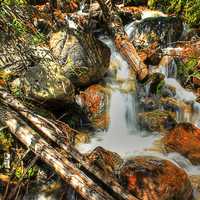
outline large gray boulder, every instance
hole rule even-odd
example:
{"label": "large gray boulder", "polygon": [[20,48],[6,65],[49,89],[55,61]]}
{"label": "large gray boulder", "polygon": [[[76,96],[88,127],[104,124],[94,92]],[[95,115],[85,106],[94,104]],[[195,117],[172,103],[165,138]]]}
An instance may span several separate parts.
{"label": "large gray boulder", "polygon": [[11,90],[15,93],[19,91],[23,93],[25,97],[29,97],[39,101],[52,102],[63,101],[61,102],[69,103],[74,101],[74,96],[75,94],[73,85],[69,79],[63,75],[62,68],[56,63],[50,60],[46,60],[44,59],[43,61],[36,65],[29,68],[26,72],[24,76],[17,79],[13,82],[11,86]]}
{"label": "large gray boulder", "polygon": [[165,47],[174,42],[180,39],[183,30],[183,26],[182,22],[179,18],[175,17],[165,17],[159,16],[161,17],[152,17],[146,18],[140,21],[133,24],[133,31],[130,37],[136,47],[141,48],[149,47],[153,44],[157,46]]}
{"label": "large gray boulder", "polygon": [[63,72],[66,77],[70,79],[75,86],[84,86],[89,85],[101,79],[106,73],[109,66],[110,56],[110,49],[104,44],[100,41],[94,38],[92,35],[84,33],[78,34],[68,33],[65,31],[58,31],[60,32],[53,33],[50,39],[50,48],[54,57],[58,59],[63,66]]}

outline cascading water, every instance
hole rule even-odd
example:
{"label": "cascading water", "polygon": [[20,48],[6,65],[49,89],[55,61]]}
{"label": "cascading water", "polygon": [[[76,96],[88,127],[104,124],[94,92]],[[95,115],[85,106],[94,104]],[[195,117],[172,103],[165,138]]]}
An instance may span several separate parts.
{"label": "cascading water", "polygon": [[[157,137],[156,135],[149,135],[148,136],[146,132],[142,132],[137,129],[136,122],[136,105],[134,91],[123,91],[121,87],[126,87],[125,85],[130,83],[130,81],[135,81],[131,79],[128,65],[126,62],[116,50],[111,40],[107,38],[101,38],[102,41],[110,47],[111,51],[111,63],[117,63],[117,73],[114,79],[111,77],[109,82],[111,82],[110,87],[112,88],[112,92],[110,102],[110,111],[109,109],[110,117],[110,124],[108,130],[104,132],[98,132],[91,140],[90,144],[83,144],[78,146],[78,149],[83,153],[93,149],[98,146],[102,146],[106,149],[116,152],[123,156],[127,156],[131,154],[136,153],[143,152],[146,148],[150,148]],[[116,81],[120,80],[120,84]]]}
{"label": "cascading water", "polygon": [[[116,152],[125,158],[135,155],[148,155],[155,156],[170,160],[178,165],[182,167],[191,175],[200,175],[200,166],[193,166],[188,159],[182,156],[178,153],[171,153],[167,154],[159,153],[155,148],[155,142],[159,141],[161,138],[160,134],[158,134],[143,132],[137,128],[136,117],[137,106],[135,97],[133,91],[125,92],[121,89],[122,85],[118,84],[117,81],[118,79],[123,80],[125,84],[129,78],[129,67],[128,65],[116,50],[111,40],[104,38],[100,39],[109,46],[112,52],[111,57],[111,62],[117,63],[117,74],[113,81],[112,77],[109,81],[111,89],[113,88],[111,97],[110,102],[110,122],[109,129],[104,132],[99,132],[94,135],[89,144],[83,144],[77,147],[83,153],[93,150],[95,147],[100,146],[104,147],[106,149]],[[193,93],[186,90],[180,85],[176,79],[176,67],[175,62],[172,61],[171,68],[164,69],[161,67],[157,72],[163,73],[165,77],[166,84],[173,86],[177,90],[176,98],[178,99],[192,104],[193,112],[188,115],[190,116],[184,115],[184,111],[177,113],[177,121],[186,121],[191,122],[198,125],[198,122],[200,114],[200,105],[195,101],[196,97]],[[130,35],[132,31],[132,26],[128,25],[126,28],[127,34]]]}
{"label": "cascading water", "polygon": [[[170,160],[182,167],[191,175],[200,175],[200,166],[194,166],[184,157],[177,153],[173,153],[165,154],[154,151],[153,148],[155,142],[161,139],[160,133],[158,134],[143,132],[137,128],[136,118],[137,104],[136,99],[134,94],[134,90],[124,90],[129,82],[134,83],[134,80],[131,79],[129,67],[126,62],[116,50],[112,41],[112,40],[102,36],[101,40],[111,48],[111,63],[115,63],[117,68],[117,72],[115,77],[110,77],[106,79],[108,87],[110,87],[112,91],[111,95],[109,112],[110,116],[110,122],[108,130],[104,132],[97,132],[91,139],[90,143],[77,146],[78,149],[83,153],[93,150],[96,146],[101,146],[108,150],[116,152],[125,158],[134,155],[150,155],[156,156]],[[185,102],[192,104],[193,112],[189,114],[184,114],[184,112],[177,112],[177,121],[188,121],[200,126],[199,115],[200,117],[200,104],[195,102],[196,96],[191,92],[186,91],[178,82],[176,79],[176,67],[175,62],[172,62],[171,67],[164,67],[162,66],[156,71],[164,74],[166,78],[165,79],[166,84],[173,86],[176,90],[176,98]],[[130,36],[134,28],[132,23],[124,28],[129,36]],[[67,18],[70,27],[76,28],[76,24]],[[73,190],[70,196],[69,194],[69,198],[74,200],[77,198]],[[148,13],[144,13],[143,18],[151,15]],[[37,199],[44,199],[42,193]],[[79,13],[80,15],[83,13],[81,9]]]}
{"label": "cascading water", "polygon": [[[194,124],[199,127],[200,127],[200,103],[196,102],[196,95],[192,92],[187,90],[181,86],[177,79],[177,67],[176,63],[172,58],[168,57],[167,56],[163,63],[160,64],[158,68],[155,69],[155,72],[157,72],[161,73],[165,75],[165,81],[166,85],[173,87],[176,91],[176,95],[175,97],[176,99],[186,103],[186,104],[191,106],[191,110],[183,110],[181,109],[176,112],[176,120],[179,122],[189,122]],[[181,50],[181,48],[170,48],[172,47],[165,49],[162,52],[170,54],[171,51],[176,52],[177,56]]]}

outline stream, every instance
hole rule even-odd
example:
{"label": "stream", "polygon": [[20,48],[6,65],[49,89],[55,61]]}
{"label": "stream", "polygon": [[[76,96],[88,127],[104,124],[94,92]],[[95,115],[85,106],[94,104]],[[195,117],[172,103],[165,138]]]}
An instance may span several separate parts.
{"label": "stream", "polygon": [[[91,151],[98,146],[100,146],[106,149],[117,153],[125,159],[126,159],[132,156],[141,155],[149,155],[167,159],[185,169],[189,175],[196,175],[200,176],[200,165],[193,166],[189,160],[177,153],[164,153],[159,150],[160,146],[161,134],[141,130],[137,124],[136,118],[138,110],[138,101],[137,103],[135,80],[131,75],[131,71],[127,63],[116,50],[114,44],[111,39],[106,36],[101,36],[100,40],[104,42],[111,50],[111,55],[110,68],[112,68],[113,63],[115,63],[116,71],[115,76],[107,76],[104,81],[111,90],[111,96],[109,104],[109,110],[108,110],[110,118],[109,128],[107,130],[94,133],[89,143],[81,144],[77,146],[78,150],[82,153],[86,153]],[[188,91],[181,86],[176,77],[176,65],[174,62],[171,66],[159,66],[159,68],[153,68],[153,72],[158,72],[165,75],[165,81],[167,85],[172,86],[176,89],[176,98],[188,103],[192,103],[193,112],[189,113],[182,111],[176,111],[176,120],[179,122],[191,122],[200,128],[200,104],[195,101],[196,97],[194,93]],[[132,34],[133,28],[132,23],[124,27],[128,35]],[[70,196],[70,200],[76,200],[76,196],[73,191]],[[35,199],[41,200],[48,199],[41,194]],[[76,26],[73,22],[69,20],[70,26],[76,29]],[[149,17],[149,12],[144,15]],[[129,87],[131,85],[134,87]]]}
{"label": "stream", "polygon": [[[158,151],[154,151],[154,148],[160,140],[162,136],[158,133],[152,133],[145,131],[141,131],[136,122],[137,108],[138,103],[135,95],[135,91],[123,91],[124,84],[130,83],[130,68],[126,62],[116,50],[112,41],[106,37],[99,38],[111,49],[111,63],[117,63],[117,72],[115,77],[110,77],[106,79],[108,85],[112,88],[109,111],[110,117],[110,122],[108,130],[103,132],[98,132],[91,138],[90,143],[82,144],[77,147],[81,153],[85,153],[93,150],[95,147],[100,146],[108,150],[116,152],[124,158],[127,158],[131,156],[142,155],[148,155],[155,156],[170,160],[186,170],[189,175],[200,175],[200,166],[191,164],[189,160],[178,153],[171,153],[165,154]],[[200,104],[195,101],[196,97],[194,93],[188,91],[182,87],[176,78],[176,66],[175,63],[171,66],[160,66],[159,68],[155,68],[154,72],[159,72],[165,75],[165,81],[167,85],[173,86],[176,90],[176,99],[180,99],[187,103],[191,103],[193,108],[193,113],[186,113],[183,111],[177,111],[176,116],[176,120],[179,122],[191,122],[200,128]],[[131,24],[125,28],[128,35],[130,35],[133,30]],[[123,80],[123,84],[117,82],[118,77]]]}

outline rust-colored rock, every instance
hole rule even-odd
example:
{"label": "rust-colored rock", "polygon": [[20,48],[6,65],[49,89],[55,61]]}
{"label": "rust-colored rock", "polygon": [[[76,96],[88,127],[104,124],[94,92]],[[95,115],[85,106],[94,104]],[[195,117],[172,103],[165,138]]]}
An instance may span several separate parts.
{"label": "rust-colored rock", "polygon": [[180,123],[173,129],[164,137],[164,144],[167,150],[170,151],[174,151],[178,152],[183,155],[187,157],[193,164],[200,164],[200,129],[193,125],[189,123]]}
{"label": "rust-colored rock", "polygon": [[87,114],[89,119],[91,122],[93,127],[97,129],[107,129],[109,124],[109,119],[108,106],[110,94],[109,90],[102,86],[98,84],[96,84],[89,87],[84,91],[80,93],[80,94],[77,98],[78,102],[85,110]]}
{"label": "rust-colored rock", "polygon": [[134,158],[127,161],[121,169],[120,176],[122,183],[129,192],[133,194],[138,198],[142,200],[170,200],[174,199],[181,200],[192,200],[192,187],[188,177],[185,171],[174,164],[172,162],[154,157],[139,156]]}

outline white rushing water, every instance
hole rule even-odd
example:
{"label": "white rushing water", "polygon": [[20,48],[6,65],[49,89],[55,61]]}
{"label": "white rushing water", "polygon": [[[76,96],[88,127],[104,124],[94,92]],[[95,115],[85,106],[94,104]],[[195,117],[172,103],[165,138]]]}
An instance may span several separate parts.
{"label": "white rushing water", "polygon": [[[196,100],[197,96],[191,91],[189,91],[182,87],[180,83],[178,82],[177,77],[177,66],[175,61],[170,57],[166,57],[160,65],[154,71],[154,72],[158,72],[164,74],[165,76],[165,81],[166,85],[173,87],[176,91],[176,95],[175,97],[176,99],[186,103],[187,105],[191,105],[191,110],[183,110],[177,111],[176,116],[176,120],[179,122],[189,122],[194,124],[199,127],[200,127],[200,103],[196,102]],[[163,50],[163,52],[165,52],[169,54],[173,54],[175,51],[177,56],[178,55],[182,49],[180,48],[171,48],[171,47]]]}
{"label": "white rushing water", "polygon": [[[117,80],[112,80],[111,88],[113,88],[111,97],[110,102],[110,111],[109,109],[110,117],[110,124],[108,130],[104,132],[100,132],[96,133],[89,144],[82,144],[77,148],[83,153],[87,152],[93,149],[98,146],[102,146],[106,149],[116,152],[125,157],[131,154],[136,153],[142,153],[146,148],[150,148],[153,144],[154,140],[159,136],[153,134],[149,135],[145,132],[139,131],[136,127],[136,106],[134,93],[129,92],[129,93],[120,90],[120,85],[115,81]],[[109,46],[111,50],[111,63],[117,63],[117,72],[116,77],[122,81],[126,84],[126,82],[129,78],[129,67],[127,63],[116,50],[113,43],[110,39],[106,38],[101,38],[101,40]]]}
{"label": "white rushing water", "polygon": [[[112,96],[111,95],[109,115],[110,113],[110,124],[108,130],[104,132],[99,132],[94,135],[91,140],[89,144],[82,144],[77,147],[83,153],[89,152],[98,146],[102,146],[104,148],[115,152],[126,158],[130,156],[141,155],[147,155],[156,156],[170,160],[180,166],[184,168],[189,174],[194,175],[200,175],[200,166],[194,166],[184,157],[177,153],[173,153],[165,154],[154,151],[155,142],[160,140],[161,138],[160,134],[143,132],[137,128],[136,123],[136,113],[137,109],[136,105],[136,101],[133,93],[123,93],[117,85],[116,81],[118,78],[126,83],[125,80],[129,79],[129,69],[128,65],[114,47],[113,43],[110,39],[106,38],[101,38],[101,40],[109,46],[111,50],[111,63],[117,63],[117,72],[116,79],[111,81],[112,82],[111,87],[113,87]],[[169,76],[175,77],[176,73],[176,68],[175,63],[172,63],[171,68],[166,69],[160,68],[160,72],[166,76],[165,80],[167,85],[173,86],[176,90],[176,98],[185,102],[193,104],[193,112],[189,114],[182,112],[177,112],[177,121],[183,121],[191,122],[198,125],[199,121],[200,111],[200,104],[195,102],[196,96],[191,92],[184,89],[175,78],[170,78]],[[126,27],[126,31],[131,34],[132,25]],[[194,117],[195,111],[196,113],[196,117]],[[178,118],[182,119],[183,120],[178,120]]]}

